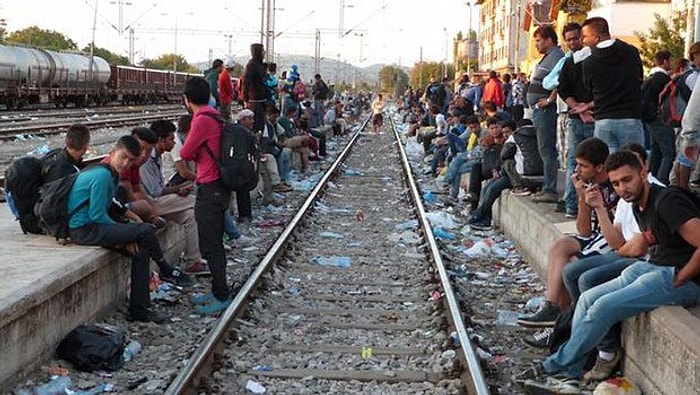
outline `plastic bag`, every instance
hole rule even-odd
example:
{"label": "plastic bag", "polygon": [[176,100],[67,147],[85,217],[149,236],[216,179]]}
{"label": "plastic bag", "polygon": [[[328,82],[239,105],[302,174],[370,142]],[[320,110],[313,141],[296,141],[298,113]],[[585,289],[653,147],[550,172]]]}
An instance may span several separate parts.
{"label": "plastic bag", "polygon": [[114,326],[93,324],[95,325],[80,325],[70,332],[59,344],[57,348],[57,357],[71,363],[79,370],[89,372],[101,369],[111,371],[119,370],[123,364],[123,356],[125,337],[122,330]]}

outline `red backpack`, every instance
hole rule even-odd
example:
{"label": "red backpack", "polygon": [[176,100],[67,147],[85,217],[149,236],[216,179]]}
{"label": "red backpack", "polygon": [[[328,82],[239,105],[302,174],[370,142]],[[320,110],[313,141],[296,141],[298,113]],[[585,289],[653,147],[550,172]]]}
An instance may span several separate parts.
{"label": "red backpack", "polygon": [[670,127],[676,128],[681,126],[681,121],[691,95],[692,91],[686,83],[687,78],[692,74],[697,73],[696,69],[691,69],[675,76],[666,84],[659,97],[659,116],[663,123]]}

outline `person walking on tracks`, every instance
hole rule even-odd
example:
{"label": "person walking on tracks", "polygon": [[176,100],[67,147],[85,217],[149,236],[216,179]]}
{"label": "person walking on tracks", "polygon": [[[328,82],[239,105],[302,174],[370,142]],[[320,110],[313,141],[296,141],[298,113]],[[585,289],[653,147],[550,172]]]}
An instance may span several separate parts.
{"label": "person walking on tracks", "polygon": [[377,94],[377,96],[372,103],[372,108],[373,116],[372,121],[375,135],[379,133],[383,125],[383,117],[384,103],[382,94]]}

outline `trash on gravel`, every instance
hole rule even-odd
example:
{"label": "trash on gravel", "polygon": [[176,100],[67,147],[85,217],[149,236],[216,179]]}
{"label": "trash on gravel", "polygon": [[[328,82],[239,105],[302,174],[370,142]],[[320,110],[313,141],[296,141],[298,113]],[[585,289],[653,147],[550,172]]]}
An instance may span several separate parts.
{"label": "trash on gravel", "polygon": [[267,365],[257,365],[252,368],[253,371],[261,371],[268,372],[273,370],[272,367],[271,367]]}
{"label": "trash on gravel", "polygon": [[324,231],[319,233],[319,236],[325,238],[333,238],[340,239],[344,238],[344,235],[337,233],[328,231]]}
{"label": "trash on gravel", "polygon": [[437,227],[448,229],[453,229],[457,226],[454,217],[450,214],[446,212],[438,211],[426,213],[426,217],[432,226]]}
{"label": "trash on gravel", "polygon": [[401,242],[411,244],[416,243],[421,240],[419,235],[409,230],[407,230],[400,233],[392,233],[387,236],[388,240],[395,243]]}
{"label": "trash on gravel", "polygon": [[431,191],[427,191],[423,194],[423,198],[424,202],[429,203],[436,203],[438,200],[437,196]]}
{"label": "trash on gravel", "polygon": [[358,171],[353,169],[348,168],[344,170],[344,174],[348,176],[359,176],[362,174]]}
{"label": "trash on gravel", "polygon": [[280,226],[284,226],[286,222],[279,220],[266,220],[259,223],[258,222],[258,226],[264,228],[269,227]]}
{"label": "trash on gravel", "polygon": [[515,311],[505,310],[499,310],[498,313],[497,324],[507,326],[518,326],[517,321],[520,317],[521,313]]}
{"label": "trash on gravel", "polygon": [[433,228],[432,232],[434,237],[439,239],[448,240],[455,240],[456,238],[453,234],[440,227],[435,227],[437,228]]}
{"label": "trash on gravel", "polygon": [[471,258],[481,258],[488,257],[491,251],[491,247],[486,241],[482,240],[475,243],[471,247],[464,251],[467,256]]}
{"label": "trash on gravel", "polygon": [[361,210],[357,210],[355,213],[355,217],[357,221],[361,222],[365,220],[365,218],[364,214]]}
{"label": "trash on gravel", "polygon": [[312,263],[323,266],[343,267],[343,268],[351,266],[351,258],[346,256],[336,256],[328,257],[318,256],[311,259]]}
{"label": "trash on gravel", "polygon": [[398,231],[403,230],[407,230],[415,228],[418,226],[418,221],[414,219],[415,220],[411,220],[404,222],[395,225],[394,229]]}
{"label": "trash on gravel", "polygon": [[535,296],[528,300],[525,305],[525,310],[531,312],[535,312],[544,301],[546,299],[542,296]]}

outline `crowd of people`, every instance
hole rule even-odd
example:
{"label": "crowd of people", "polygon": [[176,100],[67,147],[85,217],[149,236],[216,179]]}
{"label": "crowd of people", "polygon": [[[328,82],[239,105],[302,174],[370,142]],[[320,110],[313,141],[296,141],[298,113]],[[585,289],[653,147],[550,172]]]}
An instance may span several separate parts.
{"label": "crowd of people", "polygon": [[[576,221],[577,234],[560,238],[549,247],[545,297],[535,313],[521,315],[517,323],[527,328],[540,329],[522,338],[530,346],[550,349],[552,353],[546,360],[512,376],[515,383],[538,393],[578,393],[585,386],[604,380],[616,372],[623,355],[619,327],[623,320],[664,305],[692,306],[700,301],[700,202],[691,189],[698,184],[698,132],[700,125],[700,89],[696,89],[700,67],[700,42],[690,46],[689,59],[672,59],[669,50],[658,51],[648,75],[644,75],[642,59],[635,47],[611,36],[606,19],[593,16],[580,25],[572,22],[561,29],[565,48],[559,45],[559,36],[552,26],[543,25],[534,30],[534,46],[542,56],[532,69],[528,79],[521,73],[499,75],[491,70],[485,80],[464,73],[454,86],[446,79],[439,83],[433,76],[424,90],[407,89],[401,103],[409,135],[422,144],[427,165],[423,174],[435,176],[436,187],[447,193],[446,203],[462,208],[472,229],[491,230],[491,206],[504,190],[515,196],[531,196],[532,202],[553,204],[556,211]],[[557,172],[566,169],[566,182],[561,197],[557,190]],[[468,184],[463,186],[462,175],[468,174]]]}
{"label": "crowd of people", "polygon": [[[187,112],[175,123],[165,119],[154,121],[150,125],[133,128],[129,134],[120,138],[100,164],[84,166],[82,159],[89,147],[90,131],[85,125],[75,124],[66,131],[65,147],[56,149],[40,159],[40,178],[42,185],[74,174],[75,181],[67,195],[69,240],[77,244],[103,246],[121,251],[132,258],[128,315],[129,320],[161,323],[169,320],[168,315],[151,308],[149,289],[151,260],[157,265],[160,279],[184,287],[194,285],[192,276],[211,275],[211,293],[191,295],[197,313],[205,315],[218,314],[230,304],[233,292],[227,282],[225,249],[248,247],[255,239],[242,234],[239,226],[253,221],[253,199],[259,199],[262,206],[283,204],[275,194],[292,191],[290,176],[293,164],[298,157],[298,171],[301,177],[310,175],[310,161],[322,161],[328,154],[327,141],[335,136],[342,136],[349,132],[348,123],[369,106],[366,95],[360,94],[354,99],[335,94],[318,74],[314,76],[308,97],[296,64],[278,80],[275,64],[263,64],[264,50],[261,44],[251,44],[251,57],[236,87],[231,77],[234,61],[216,59],[202,77],[192,77],[184,84],[184,102]],[[248,158],[258,173],[256,185],[232,188],[223,181],[222,134],[231,121],[248,143]],[[169,223],[182,227],[185,241],[184,250],[178,262],[169,262],[165,256],[155,232]],[[23,199],[18,189],[7,195],[18,218],[24,217],[15,204]],[[164,159],[168,155],[172,161],[172,169],[167,169]],[[39,227],[33,227],[30,232],[45,232]],[[238,100],[242,107],[233,114]]]}

